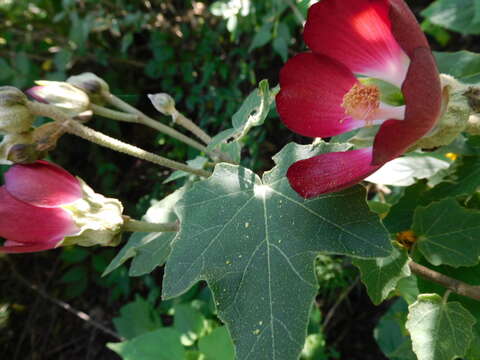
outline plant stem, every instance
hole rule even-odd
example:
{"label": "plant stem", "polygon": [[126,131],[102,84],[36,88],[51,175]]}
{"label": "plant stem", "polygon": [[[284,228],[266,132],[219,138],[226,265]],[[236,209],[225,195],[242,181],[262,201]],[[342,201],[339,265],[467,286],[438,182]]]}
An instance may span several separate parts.
{"label": "plant stem", "polygon": [[196,141],[173,129],[149,117],[137,109],[112,94],[105,94],[104,96],[109,104],[119,109],[131,114],[138,116],[138,122],[153,128],[180,141],[212,156],[217,155],[210,151],[204,146]]}
{"label": "plant stem", "polygon": [[116,139],[94,130],[79,123],[63,112],[57,109],[53,106],[36,102],[28,102],[27,105],[32,114],[39,116],[43,116],[51,118],[58,122],[64,127],[65,131],[102,146],[107,147],[116,151],[123,153],[163,166],[176,170],[180,170],[185,172],[204,177],[208,177],[212,174],[207,171],[199,169],[194,169],[184,164],[162,157]]}
{"label": "plant stem", "polygon": [[306,20],[298,8],[292,0],[285,0],[285,1],[289,6],[292,10],[300,25],[301,23],[302,27],[304,25]]}
{"label": "plant stem", "polygon": [[212,138],[199,127],[191,120],[186,117],[181,113],[177,110],[175,109],[173,113],[171,114],[173,121],[188,130],[195,135],[200,139],[206,144],[208,145],[212,140]]}
{"label": "plant stem", "polygon": [[72,120],[65,123],[66,130],[70,133],[102,146],[145,160],[163,166],[176,170],[182,171],[203,177],[209,177],[212,173],[201,169],[194,169],[184,164],[162,157],[121,141],[94,130]]}
{"label": "plant stem", "polygon": [[112,110],[108,108],[94,104],[90,104],[90,107],[94,114],[101,116],[105,118],[111,119],[124,122],[135,123],[140,123],[139,118],[137,115]]}
{"label": "plant stem", "polygon": [[441,285],[453,292],[463,296],[471,298],[475,300],[480,301],[480,286],[473,286],[458,280],[452,278],[421,265],[410,260],[409,265],[410,268],[413,273],[425,279]]}
{"label": "plant stem", "polygon": [[129,232],[179,232],[179,225],[177,222],[169,223],[154,223],[136,220],[132,219],[128,217],[123,217],[125,218],[125,222],[123,226],[123,230]]}

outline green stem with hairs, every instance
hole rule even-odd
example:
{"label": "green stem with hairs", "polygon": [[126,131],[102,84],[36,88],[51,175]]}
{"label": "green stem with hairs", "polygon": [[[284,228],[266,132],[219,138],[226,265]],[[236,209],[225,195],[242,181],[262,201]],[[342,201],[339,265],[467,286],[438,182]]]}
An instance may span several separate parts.
{"label": "green stem with hairs", "polygon": [[72,119],[70,116],[53,106],[36,102],[28,102],[27,105],[33,115],[48,117],[56,121],[69,133],[80,137],[84,139],[97,144],[134,157],[176,170],[182,171],[203,177],[209,177],[211,173],[201,169],[194,169],[186,165],[160,156],[146,151],[133,145],[128,144],[87,127]]}

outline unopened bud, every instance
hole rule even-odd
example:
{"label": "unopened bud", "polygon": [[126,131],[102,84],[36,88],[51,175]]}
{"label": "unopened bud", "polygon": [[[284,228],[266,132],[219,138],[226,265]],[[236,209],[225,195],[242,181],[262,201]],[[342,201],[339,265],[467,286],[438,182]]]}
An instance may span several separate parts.
{"label": "unopened bud", "polygon": [[83,91],[72,85],[65,82],[47,81],[36,81],[37,86],[32,88],[27,91],[28,94],[38,101],[53,105],[61,109],[68,114],[74,116],[89,109],[90,104],[90,100],[87,94]]}
{"label": "unopened bud", "polygon": [[161,113],[168,116],[171,116],[176,112],[175,103],[174,99],[168,94],[166,93],[160,93],[156,94],[148,94],[148,96],[155,109]]}
{"label": "unopened bud", "polygon": [[103,104],[105,101],[104,96],[110,94],[109,86],[103,79],[92,73],[88,72],[73,76],[69,77],[67,80],[68,83],[82,90],[87,93],[90,97],[92,102],[98,104],[98,103]]}
{"label": "unopened bud", "polygon": [[34,118],[30,111],[25,105],[27,98],[21,91],[13,87],[5,86],[0,88],[0,133],[7,134],[16,134],[28,131],[32,126]]}
{"label": "unopened bud", "polygon": [[66,237],[62,245],[70,245],[74,244],[82,246],[92,246],[96,245],[107,246],[117,246],[121,239],[121,233],[124,221],[122,216],[123,206],[119,200],[112,198],[107,198],[100,194],[96,193],[82,180],[78,178],[82,192],[82,198],[71,204],[61,206],[70,213],[75,224],[81,231],[74,236]]}
{"label": "unopened bud", "polygon": [[472,112],[469,99],[465,95],[468,86],[461,83],[449,75],[440,74],[443,90],[443,109],[442,114],[435,126],[428,134],[417,142],[409,151],[420,148],[433,148],[450,144],[460,133],[466,130],[469,118]]}
{"label": "unopened bud", "polygon": [[32,132],[25,132],[27,133],[15,134],[11,134],[5,135],[0,143],[0,164],[9,165],[13,163],[22,163],[31,162],[41,157],[37,155],[32,156],[33,139]]}

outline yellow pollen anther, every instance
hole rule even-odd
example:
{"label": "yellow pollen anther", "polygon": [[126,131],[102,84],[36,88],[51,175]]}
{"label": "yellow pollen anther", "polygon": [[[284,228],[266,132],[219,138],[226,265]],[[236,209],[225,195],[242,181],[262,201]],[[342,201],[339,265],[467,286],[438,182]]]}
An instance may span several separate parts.
{"label": "yellow pollen anther", "polygon": [[378,87],[374,85],[364,85],[360,83],[357,83],[347,92],[343,98],[342,106],[345,110],[345,114],[357,120],[365,120],[367,125],[368,126],[372,125],[375,113],[378,109],[380,105],[380,91]]}

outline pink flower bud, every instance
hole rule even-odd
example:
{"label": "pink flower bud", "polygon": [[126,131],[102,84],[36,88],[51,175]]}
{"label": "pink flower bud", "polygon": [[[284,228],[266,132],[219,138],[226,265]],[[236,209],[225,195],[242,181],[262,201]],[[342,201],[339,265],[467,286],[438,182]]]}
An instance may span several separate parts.
{"label": "pink flower bud", "polygon": [[[81,181],[60,167],[45,161],[38,161],[32,164],[12,166],[5,175],[5,185],[0,188],[0,236],[7,240],[0,248],[0,252],[15,253],[40,251],[55,248],[64,244],[79,244],[85,246],[89,246],[97,244],[112,245],[117,243],[123,221],[121,214],[123,209],[120,203],[114,199],[107,199],[100,195],[95,193]],[[96,234],[99,239],[93,240]]]}

